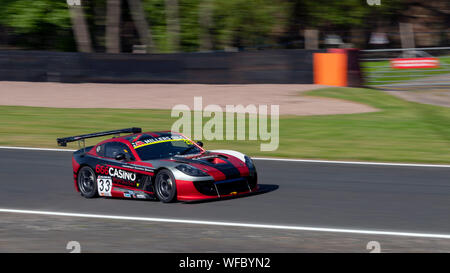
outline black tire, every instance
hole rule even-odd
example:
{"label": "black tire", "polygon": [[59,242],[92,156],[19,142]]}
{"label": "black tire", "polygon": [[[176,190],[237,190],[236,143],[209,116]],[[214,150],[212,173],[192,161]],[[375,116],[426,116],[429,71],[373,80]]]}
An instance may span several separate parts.
{"label": "black tire", "polygon": [[168,203],[176,201],[177,193],[176,188],[176,184],[175,179],[171,171],[167,170],[168,169],[164,169],[160,171],[156,174],[155,180],[154,187],[156,195],[159,200],[164,203]]}
{"label": "black tire", "polygon": [[97,182],[96,177],[97,179],[95,172],[91,167],[87,166],[83,166],[79,171],[78,173],[77,182],[78,187],[82,196],[86,198],[93,198],[98,196]]}

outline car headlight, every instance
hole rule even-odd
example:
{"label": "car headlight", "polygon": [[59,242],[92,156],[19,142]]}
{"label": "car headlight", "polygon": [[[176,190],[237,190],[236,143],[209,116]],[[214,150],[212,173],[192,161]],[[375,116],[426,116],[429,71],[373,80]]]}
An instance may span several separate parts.
{"label": "car headlight", "polygon": [[185,164],[181,164],[181,165],[176,166],[176,170],[177,169],[186,174],[192,176],[208,176],[208,174],[200,170],[199,169],[189,165]]}
{"label": "car headlight", "polygon": [[247,166],[251,169],[254,169],[255,167],[253,160],[249,157],[250,156],[245,155],[245,162]]}

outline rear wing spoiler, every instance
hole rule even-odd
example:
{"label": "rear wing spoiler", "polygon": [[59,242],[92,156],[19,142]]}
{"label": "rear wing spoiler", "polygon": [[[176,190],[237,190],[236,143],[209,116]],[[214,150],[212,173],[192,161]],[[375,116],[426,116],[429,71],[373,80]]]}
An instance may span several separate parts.
{"label": "rear wing spoiler", "polygon": [[100,132],[82,135],[75,136],[63,138],[57,138],[57,144],[60,146],[67,146],[67,143],[72,142],[78,141],[82,141],[84,147],[84,139],[85,139],[104,136],[111,135],[119,135],[122,133],[133,133],[133,134],[142,132],[142,128],[133,127],[131,128],[122,129],[116,130]]}

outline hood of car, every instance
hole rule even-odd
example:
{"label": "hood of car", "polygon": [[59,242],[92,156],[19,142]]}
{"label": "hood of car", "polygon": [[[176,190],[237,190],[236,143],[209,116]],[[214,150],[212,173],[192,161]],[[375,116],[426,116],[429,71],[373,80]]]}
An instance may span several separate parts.
{"label": "hood of car", "polygon": [[181,156],[176,156],[172,158],[173,161],[182,164],[188,164],[193,166],[209,174],[215,171],[219,171],[225,175],[227,179],[237,178],[241,176],[243,169],[247,169],[245,164],[240,163],[242,162],[231,156],[217,153],[208,153],[208,152],[198,156],[189,157]]}

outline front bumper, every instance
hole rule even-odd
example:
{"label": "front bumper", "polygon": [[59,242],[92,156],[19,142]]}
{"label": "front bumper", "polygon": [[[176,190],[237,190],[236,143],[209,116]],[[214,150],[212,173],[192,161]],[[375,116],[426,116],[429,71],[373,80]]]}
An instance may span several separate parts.
{"label": "front bumper", "polygon": [[257,178],[256,173],[254,176],[242,177],[232,179],[217,181],[212,180],[204,181],[188,181],[178,180],[176,181],[177,187],[177,199],[181,201],[190,201],[203,200],[218,199],[244,195],[247,194],[258,191]]}

